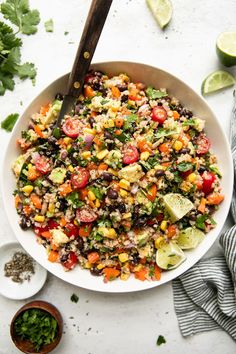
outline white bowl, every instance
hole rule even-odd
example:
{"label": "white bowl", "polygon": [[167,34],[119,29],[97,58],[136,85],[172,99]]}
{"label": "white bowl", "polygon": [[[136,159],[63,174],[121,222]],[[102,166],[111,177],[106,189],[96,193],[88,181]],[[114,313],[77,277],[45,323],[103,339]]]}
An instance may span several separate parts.
{"label": "white bowl", "polygon": [[88,289],[96,291],[111,292],[126,292],[137,291],[152,288],[165,283],[177,277],[186,271],[196,263],[209,249],[213,244],[219,235],[227,216],[230,206],[233,184],[233,168],[230,149],[225,135],[220,126],[214,114],[203,99],[188,86],[183,82],[172,75],[160,69],[139,63],[127,62],[106,62],[91,65],[92,67],[112,75],[118,74],[123,71],[128,74],[134,82],[142,82],[148,85],[158,88],[162,87],[167,89],[169,93],[179,99],[183,105],[194,112],[194,114],[206,120],[206,131],[212,143],[212,149],[218,158],[218,165],[223,174],[221,182],[225,199],[214,216],[217,223],[216,228],[209,233],[201,244],[194,250],[186,252],[187,260],[174,270],[163,272],[160,281],[141,281],[137,280],[132,277],[127,281],[116,280],[105,284],[102,277],[93,277],[87,270],[83,270],[78,266],[73,271],[65,272],[61,265],[48,262],[44,247],[38,245],[33,232],[29,230],[24,232],[20,227],[18,223],[19,218],[14,207],[14,202],[12,194],[15,188],[15,179],[11,169],[11,164],[19,154],[19,150],[16,145],[16,141],[21,135],[21,130],[26,128],[31,115],[39,110],[40,106],[54,99],[56,92],[64,93],[66,86],[68,75],[62,76],[48,86],[28,107],[15,126],[8,145],[4,159],[1,177],[1,182],[3,199],[8,218],[15,235],[21,244],[34,259],[49,271],[60,278],[72,284]]}

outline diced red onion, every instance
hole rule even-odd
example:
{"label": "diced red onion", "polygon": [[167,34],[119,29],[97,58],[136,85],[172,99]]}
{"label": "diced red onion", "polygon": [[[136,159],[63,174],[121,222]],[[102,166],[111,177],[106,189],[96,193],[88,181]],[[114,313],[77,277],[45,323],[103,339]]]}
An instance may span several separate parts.
{"label": "diced red onion", "polygon": [[131,193],[134,194],[136,194],[138,190],[139,186],[136,184],[134,184],[131,189]]}
{"label": "diced red onion", "polygon": [[94,135],[90,134],[88,134],[84,136],[85,146],[86,148],[90,148],[92,144],[94,137]]}

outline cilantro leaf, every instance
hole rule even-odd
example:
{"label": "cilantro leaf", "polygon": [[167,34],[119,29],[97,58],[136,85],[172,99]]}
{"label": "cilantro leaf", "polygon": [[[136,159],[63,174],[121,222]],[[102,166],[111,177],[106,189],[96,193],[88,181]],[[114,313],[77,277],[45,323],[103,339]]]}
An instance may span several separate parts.
{"label": "cilantro leaf", "polygon": [[198,216],[196,220],[196,227],[202,230],[205,230],[206,228],[205,222],[208,218],[209,216],[207,214],[203,214],[203,215]]}
{"label": "cilantro leaf", "polygon": [[44,23],[44,24],[46,32],[53,32],[54,28],[54,24],[52,19],[49,20]]}
{"label": "cilantro leaf", "polygon": [[159,346],[162,344],[166,343],[166,342],[165,338],[161,335],[159,335],[156,343],[158,347]]}
{"label": "cilantro leaf", "polygon": [[79,297],[75,294],[73,293],[70,299],[72,300],[70,301],[77,303],[79,301]]}
{"label": "cilantro leaf", "polygon": [[19,117],[19,114],[17,113],[13,113],[15,114],[11,114],[6,117],[1,123],[1,128],[6,130],[7,132],[11,132],[16,122]]}
{"label": "cilantro leaf", "polygon": [[146,89],[146,93],[149,99],[153,99],[153,100],[161,98],[168,96],[169,95],[165,92],[158,90],[155,89],[151,87],[149,87]]}
{"label": "cilantro leaf", "polygon": [[29,5],[29,1],[27,0],[7,0],[1,4],[1,11],[5,19],[9,20],[9,21],[17,27],[18,27],[18,31],[28,35],[33,34],[37,32],[37,25],[38,25],[40,21],[40,17],[39,12],[38,10],[30,10]]}
{"label": "cilantro leaf", "polygon": [[21,65],[17,66],[17,70],[18,76],[22,79],[28,78],[33,79],[35,78],[37,73],[34,64],[28,62]]}
{"label": "cilantro leaf", "polygon": [[193,165],[192,163],[182,162],[177,165],[177,169],[182,172],[186,172],[191,170],[193,169]]}

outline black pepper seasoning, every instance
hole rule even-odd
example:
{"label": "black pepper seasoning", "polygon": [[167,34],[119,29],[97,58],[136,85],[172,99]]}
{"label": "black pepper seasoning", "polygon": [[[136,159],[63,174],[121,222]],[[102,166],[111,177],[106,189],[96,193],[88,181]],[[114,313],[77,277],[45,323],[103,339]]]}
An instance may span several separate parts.
{"label": "black pepper seasoning", "polygon": [[23,283],[24,280],[30,281],[31,277],[35,272],[35,263],[33,259],[30,256],[23,252],[17,251],[19,252],[15,252],[11,260],[4,265],[4,270],[5,274],[3,274],[7,277],[10,277],[13,282],[19,283]]}

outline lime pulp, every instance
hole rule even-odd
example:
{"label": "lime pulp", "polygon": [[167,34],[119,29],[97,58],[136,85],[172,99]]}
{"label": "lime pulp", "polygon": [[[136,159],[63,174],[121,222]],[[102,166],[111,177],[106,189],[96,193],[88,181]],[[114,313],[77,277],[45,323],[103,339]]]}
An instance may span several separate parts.
{"label": "lime pulp", "polygon": [[228,67],[235,65],[236,65],[236,32],[222,32],[218,37],[216,43],[216,51],[220,61],[224,65]]}
{"label": "lime pulp", "polygon": [[172,15],[173,10],[171,1],[169,0],[146,0],[147,4],[152,12],[154,17],[162,29],[170,22]]}
{"label": "lime pulp", "polygon": [[201,88],[203,96],[213,92],[229,87],[235,84],[235,79],[231,74],[227,72],[222,70],[219,70],[212,73],[206,77],[202,84],[202,88]]}

